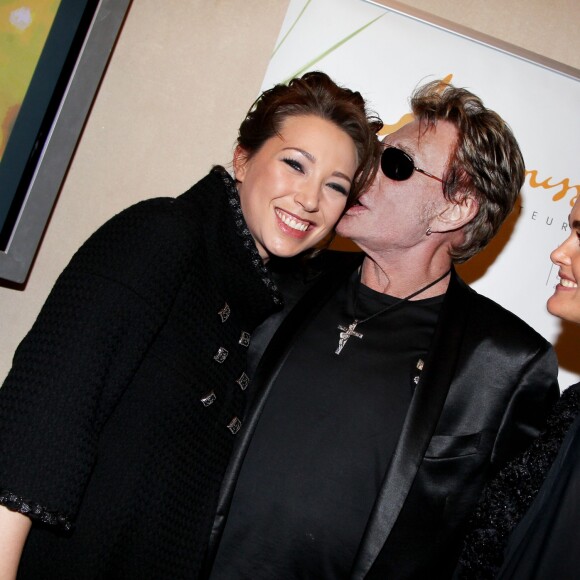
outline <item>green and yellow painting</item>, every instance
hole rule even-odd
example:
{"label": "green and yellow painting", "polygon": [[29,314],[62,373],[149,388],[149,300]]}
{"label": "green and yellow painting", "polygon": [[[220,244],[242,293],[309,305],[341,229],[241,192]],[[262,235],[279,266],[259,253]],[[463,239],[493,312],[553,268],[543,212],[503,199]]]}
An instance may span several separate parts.
{"label": "green and yellow painting", "polygon": [[5,150],[11,132],[45,44],[61,0],[0,0],[0,161]]}

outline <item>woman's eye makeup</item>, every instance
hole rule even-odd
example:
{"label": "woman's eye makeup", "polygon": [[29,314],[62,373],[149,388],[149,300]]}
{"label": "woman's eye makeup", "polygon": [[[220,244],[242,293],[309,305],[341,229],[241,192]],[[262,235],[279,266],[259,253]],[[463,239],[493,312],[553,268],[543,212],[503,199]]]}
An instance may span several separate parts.
{"label": "woman's eye makeup", "polygon": [[290,158],[284,158],[283,161],[288,165],[294,169],[301,172],[305,172],[302,164],[298,161],[294,159]]}
{"label": "woman's eye makeup", "polygon": [[331,188],[346,196],[349,194],[349,189],[348,189],[341,185],[337,183],[328,183],[327,185]]}
{"label": "woman's eye makeup", "polygon": [[[305,173],[305,168],[301,162],[293,158],[287,157],[283,157],[282,161],[293,169],[302,173]],[[331,182],[326,185],[335,190],[345,196],[349,195],[350,188],[346,187],[339,183]]]}

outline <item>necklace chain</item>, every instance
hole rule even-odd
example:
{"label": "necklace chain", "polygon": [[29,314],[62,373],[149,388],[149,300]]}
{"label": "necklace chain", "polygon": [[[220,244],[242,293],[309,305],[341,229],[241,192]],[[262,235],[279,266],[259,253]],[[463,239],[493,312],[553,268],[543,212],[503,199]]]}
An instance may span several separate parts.
{"label": "necklace chain", "polygon": [[404,304],[414,297],[424,292],[435,285],[449,275],[451,271],[451,268],[442,275],[416,291],[400,299],[394,303],[372,314],[361,320],[357,319],[356,306],[359,295],[359,290],[361,282],[361,273],[360,269],[356,284],[354,287],[353,308],[354,321],[347,327],[340,325],[337,327],[340,332],[339,337],[339,344],[334,353],[338,355],[346,345],[351,336],[362,339],[364,335],[356,330],[358,326],[395,308]]}
{"label": "necklace chain", "polygon": [[406,296],[398,300],[394,303],[380,310],[361,320],[358,319],[356,311],[356,307],[360,293],[359,291],[361,283],[361,272],[359,272],[354,290],[353,307],[353,314],[355,319],[359,325],[372,319],[390,310],[402,305],[411,299],[421,294],[438,283],[450,274],[451,268],[442,275],[436,279],[430,282],[426,285]]}

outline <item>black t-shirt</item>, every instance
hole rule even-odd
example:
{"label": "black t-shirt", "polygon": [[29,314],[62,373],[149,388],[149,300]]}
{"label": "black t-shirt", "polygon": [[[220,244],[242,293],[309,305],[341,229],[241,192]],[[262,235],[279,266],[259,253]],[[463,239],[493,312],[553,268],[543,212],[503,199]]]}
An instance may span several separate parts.
{"label": "black t-shirt", "polygon": [[[295,345],[276,381],[259,421],[239,476],[230,511],[211,576],[212,580],[263,579],[346,578],[349,572],[382,481],[396,445],[418,376],[417,362],[427,355],[443,297],[408,302],[359,325],[356,330],[363,338],[351,337],[339,355],[335,354],[340,334],[339,326],[347,327],[354,320],[352,295],[356,286],[352,279],[318,314]],[[399,300],[362,286],[358,289],[357,316],[361,319]]]}

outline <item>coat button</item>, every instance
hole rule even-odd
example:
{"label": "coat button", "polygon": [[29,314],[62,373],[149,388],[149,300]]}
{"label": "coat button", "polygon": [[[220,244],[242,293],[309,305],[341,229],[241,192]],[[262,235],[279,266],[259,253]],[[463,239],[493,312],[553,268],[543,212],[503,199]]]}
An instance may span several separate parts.
{"label": "coat button", "polygon": [[217,398],[214,391],[212,389],[206,396],[201,399],[200,400],[205,407],[207,407],[211,405],[216,399]]}
{"label": "coat button", "polygon": [[223,307],[219,312],[218,310],[218,316],[219,314],[222,323],[226,322],[229,317],[231,313],[231,310],[229,306],[226,301]]}
{"label": "coat button", "polygon": [[213,358],[219,363],[223,363],[226,359],[229,353],[228,352],[224,347],[220,347],[217,352],[214,356]]}
{"label": "coat button", "polygon": [[247,376],[245,372],[242,373],[242,374],[236,381],[239,385],[242,390],[246,390],[249,384],[250,380],[248,376]]}
{"label": "coat button", "polygon": [[227,427],[231,432],[231,433],[235,435],[240,429],[242,425],[241,421],[236,417],[234,417],[227,426]]}

